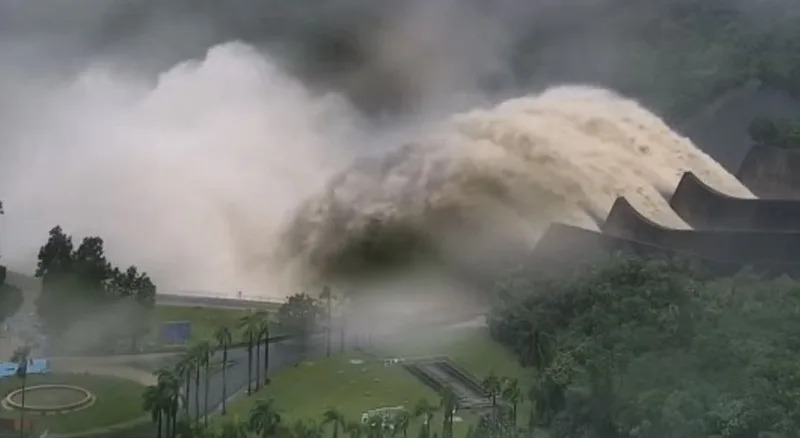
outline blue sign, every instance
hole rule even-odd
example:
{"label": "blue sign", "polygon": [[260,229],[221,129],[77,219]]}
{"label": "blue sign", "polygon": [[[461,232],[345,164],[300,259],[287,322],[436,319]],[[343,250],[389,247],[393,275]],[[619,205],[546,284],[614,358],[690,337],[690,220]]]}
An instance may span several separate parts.
{"label": "blue sign", "polygon": [[[29,360],[27,367],[27,374],[46,374],[50,373],[49,362],[45,359],[36,359],[32,360]],[[0,362],[0,378],[15,376],[18,368],[18,364],[11,362]]]}
{"label": "blue sign", "polygon": [[187,321],[179,321],[175,322],[168,322],[161,325],[161,338],[163,343],[168,344],[180,344],[187,343],[191,337],[191,322]]}

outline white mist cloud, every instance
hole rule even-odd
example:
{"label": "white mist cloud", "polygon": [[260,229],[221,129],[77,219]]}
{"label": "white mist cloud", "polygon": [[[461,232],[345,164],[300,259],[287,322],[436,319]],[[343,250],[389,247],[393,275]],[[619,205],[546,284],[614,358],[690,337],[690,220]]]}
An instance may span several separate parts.
{"label": "white mist cloud", "polygon": [[281,72],[271,60],[243,43],[231,43],[213,47],[202,60],[183,63],[160,75],[155,84],[126,77],[104,66],[94,66],[67,84],[59,83],[38,90],[30,87],[5,109],[20,108],[12,123],[5,123],[4,143],[0,158],[0,197],[7,207],[1,243],[7,264],[28,271],[34,266],[36,250],[46,239],[48,228],[58,224],[77,238],[92,234],[104,237],[111,261],[120,264],[134,263],[154,275],[161,287],[229,291],[260,285],[254,272],[264,273],[262,254],[269,249],[271,233],[289,210],[321,184],[330,173],[348,161],[355,135],[355,116],[346,101],[334,95],[313,96],[299,82]]}

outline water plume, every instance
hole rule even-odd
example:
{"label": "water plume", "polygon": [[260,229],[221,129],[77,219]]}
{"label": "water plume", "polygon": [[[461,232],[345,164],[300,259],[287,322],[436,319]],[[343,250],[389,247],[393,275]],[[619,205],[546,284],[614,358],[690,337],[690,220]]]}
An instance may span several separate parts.
{"label": "water plume", "polygon": [[536,95],[509,100],[487,109],[477,109],[453,116],[419,141],[385,154],[362,159],[331,180],[326,189],[307,201],[299,210],[281,238],[280,257],[323,276],[361,268],[369,269],[382,262],[393,264],[428,252],[446,260],[491,259],[499,251],[531,249],[548,223],[556,220],[596,230],[618,196],[625,196],[640,211],[663,226],[689,228],[670,208],[665,197],[673,191],[683,173],[690,170],[716,189],[734,196],[753,197],[752,193],[710,157],[634,101],[602,89],[583,86],[559,86]]}

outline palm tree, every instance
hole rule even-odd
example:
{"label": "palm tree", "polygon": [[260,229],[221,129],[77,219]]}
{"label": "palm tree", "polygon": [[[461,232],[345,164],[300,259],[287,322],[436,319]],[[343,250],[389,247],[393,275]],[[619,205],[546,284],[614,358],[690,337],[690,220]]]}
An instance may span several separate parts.
{"label": "palm tree", "polygon": [[452,438],[454,412],[457,406],[455,395],[450,391],[446,389],[441,400],[440,405],[443,411],[443,415],[442,438]]}
{"label": "palm tree", "polygon": [[222,416],[226,415],[226,407],[227,389],[226,374],[228,359],[228,347],[232,341],[232,336],[230,330],[226,327],[219,327],[214,334],[218,347],[222,349],[223,352],[221,361],[222,369]]}
{"label": "palm tree", "polygon": [[[255,368],[256,377],[255,375],[255,391],[258,392],[260,388],[261,378],[260,380],[261,367],[260,363],[261,353],[261,338],[260,321],[253,321],[254,327],[253,325],[255,344],[256,348],[255,357],[256,361]],[[253,315],[255,320],[255,315]]]}
{"label": "palm tree", "polygon": [[158,436],[160,438],[163,430],[167,437],[174,436],[175,432],[175,420],[178,408],[179,396],[179,383],[177,377],[171,372],[167,370],[160,370],[155,373],[157,377],[157,384],[148,386],[143,393],[143,409],[151,413],[152,421],[157,424]]}
{"label": "palm tree", "polygon": [[189,416],[189,407],[188,402],[190,395],[191,379],[194,369],[194,358],[191,356],[190,351],[186,351],[181,357],[175,366],[174,371],[176,376],[185,381],[184,394],[183,396],[187,402],[183,404],[184,412],[187,417]]}
{"label": "palm tree", "polygon": [[483,380],[482,383],[483,388],[487,391],[491,399],[493,409],[496,408],[496,397],[500,394],[501,390],[501,383],[499,379],[492,373]]}
{"label": "palm tree", "polygon": [[380,415],[373,415],[367,420],[366,429],[368,438],[381,438],[383,430],[383,417]]}
{"label": "palm tree", "polygon": [[196,377],[199,377],[199,371],[200,367],[204,367],[204,412],[203,416],[204,422],[204,426],[208,427],[208,406],[209,390],[210,376],[209,369],[211,356],[213,353],[213,349],[210,342],[206,341],[202,341],[197,346],[197,352],[198,357]]}
{"label": "palm tree", "polygon": [[266,386],[269,382],[268,376],[269,358],[269,342],[270,330],[269,326],[270,322],[269,320],[269,316],[267,312],[262,311],[258,312],[260,321],[259,322],[259,337],[264,339],[264,360],[263,367],[264,385]]}
{"label": "palm tree", "polygon": [[404,410],[397,414],[395,423],[396,427],[396,430],[402,431],[403,438],[407,438],[407,431],[410,424],[411,417],[408,411]]}
{"label": "palm tree", "polygon": [[512,424],[516,429],[517,421],[517,407],[521,399],[521,392],[519,386],[518,379],[514,378],[507,378],[503,380],[502,391],[502,398],[512,405],[512,413],[513,417]]}
{"label": "palm tree", "polygon": [[162,415],[164,411],[163,406],[163,398],[162,387],[155,385],[148,385],[143,392],[143,410],[150,412],[152,421],[157,424],[157,437],[162,438]]}
{"label": "palm tree", "polygon": [[332,438],[338,438],[339,432],[339,426],[344,427],[346,421],[344,416],[339,410],[334,407],[330,407],[323,413],[324,419],[322,425],[333,424],[333,433]]}
{"label": "palm tree", "polygon": [[165,433],[169,437],[174,437],[176,434],[177,416],[180,400],[180,382],[179,378],[175,373],[168,369],[161,369],[156,372],[158,390],[161,401],[162,412],[166,421]]}
{"label": "palm tree", "polygon": [[247,341],[248,345],[247,349],[248,353],[248,375],[247,392],[248,396],[252,394],[251,386],[252,378],[252,364],[253,344],[258,333],[257,323],[252,314],[241,317],[239,321],[239,327],[243,329],[243,339]]}
{"label": "palm tree", "polygon": [[20,414],[20,437],[24,437],[25,429],[24,415],[25,413],[25,400],[26,392],[27,374],[31,351],[31,345],[26,344],[16,350],[15,350],[10,360],[17,365],[16,374],[22,381],[22,394]]}
{"label": "palm tree", "polygon": [[265,438],[276,435],[282,417],[273,409],[273,400],[262,400],[257,401],[251,410],[249,416],[248,427],[250,431],[258,434],[261,438]]}
{"label": "palm tree", "polygon": [[203,348],[199,342],[190,348],[186,353],[188,359],[192,365],[192,370],[194,374],[194,383],[195,421],[196,424],[200,418],[200,402],[199,398],[200,386],[200,370],[202,366],[202,359],[204,355]]}
{"label": "palm tree", "polygon": [[427,399],[420,399],[415,407],[414,416],[416,417],[420,417],[423,419],[423,423],[420,436],[423,438],[430,438],[430,427],[434,416],[437,409],[429,403]]}
{"label": "palm tree", "polygon": [[327,304],[327,312],[326,319],[327,317],[326,338],[326,356],[330,358],[331,352],[331,330],[332,312],[331,314],[332,306],[332,298],[333,298],[331,290],[329,286],[323,286],[323,290],[320,294],[320,299],[326,300]]}
{"label": "palm tree", "polygon": [[181,438],[216,438],[216,436],[211,429],[197,424],[193,424],[188,418],[185,418],[178,422],[175,428]]}
{"label": "palm tree", "polygon": [[344,430],[348,435],[349,438],[361,438],[364,430],[364,426],[360,422],[350,421],[345,425]]}
{"label": "palm tree", "polygon": [[311,420],[307,424],[301,420],[296,421],[292,428],[292,434],[294,438],[322,438],[321,427]]}
{"label": "palm tree", "polygon": [[245,423],[238,421],[238,419],[229,419],[222,423],[220,431],[217,438],[248,438],[248,433],[247,428]]}

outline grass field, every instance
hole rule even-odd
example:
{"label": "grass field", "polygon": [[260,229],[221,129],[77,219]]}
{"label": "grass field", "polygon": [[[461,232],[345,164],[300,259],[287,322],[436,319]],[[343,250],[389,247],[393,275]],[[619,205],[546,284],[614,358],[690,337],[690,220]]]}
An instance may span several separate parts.
{"label": "grass field", "polygon": [[447,356],[457,364],[480,380],[492,373],[501,377],[519,378],[522,384],[528,379],[529,373],[521,366],[512,353],[491,339],[487,329],[483,327],[471,327],[467,328],[452,328],[440,330],[433,334],[428,333],[424,335],[415,334],[394,336],[381,341],[378,350],[383,356],[406,357],[418,357],[442,355]]}
{"label": "grass field", "polygon": [[[238,400],[229,408],[229,415],[244,420],[255,401],[260,398],[274,400],[282,416],[282,422],[290,424],[299,419],[321,422],[324,409],[334,405],[351,421],[358,421],[365,410],[381,407],[404,405],[411,411],[419,399],[426,398],[434,405],[438,405],[440,396],[416,379],[399,365],[385,366],[381,363],[370,363],[368,357],[354,353],[338,356],[290,369],[274,377],[271,385],[251,397]],[[380,356],[411,357],[445,355],[480,380],[493,372],[498,376],[519,378],[523,393],[527,393],[527,373],[516,361],[511,353],[491,340],[485,327],[439,331],[436,336],[398,336],[381,342]],[[454,424],[454,434],[458,437],[465,437],[468,427],[477,423],[477,416],[466,412],[456,414],[463,420]],[[520,424],[527,420],[528,403],[523,403],[518,407]],[[408,434],[415,436],[419,428],[419,421],[411,424]],[[441,415],[434,417],[434,431],[440,432]],[[349,362],[353,359],[366,361],[358,366]]]}
{"label": "grass field", "polygon": [[[44,416],[26,412],[26,418],[35,420],[37,429],[42,430],[46,429],[53,433],[65,433],[78,432],[122,423],[137,419],[146,414],[141,410],[143,386],[131,381],[112,377],[101,376],[70,374],[32,375],[26,380],[29,386],[44,384],[65,384],[83,387],[93,393],[96,397],[96,403],[87,409],[65,414]],[[15,377],[0,379],[0,396],[4,397],[10,392],[21,387],[21,380]],[[19,413],[0,409],[0,418],[18,418]]]}
{"label": "grass field", "polygon": [[192,341],[207,340],[214,341],[213,334],[219,327],[227,326],[231,330],[234,342],[240,341],[242,331],[238,328],[239,320],[253,311],[249,309],[223,309],[199,307],[158,306],[154,309],[153,320],[153,332],[155,336],[159,336],[159,328],[162,323],[173,321],[190,321],[192,325]]}
{"label": "grass field", "polygon": [[314,362],[307,362],[285,371],[274,377],[270,385],[251,397],[237,401],[228,409],[231,415],[245,418],[254,401],[259,398],[273,398],[285,420],[290,422],[300,419],[311,419],[319,421],[325,409],[329,407],[336,407],[349,419],[358,420],[363,412],[373,408],[403,405],[412,410],[418,399],[427,398],[433,403],[439,401],[436,393],[415,379],[399,365],[386,366],[360,354],[354,353],[329,358]]}

